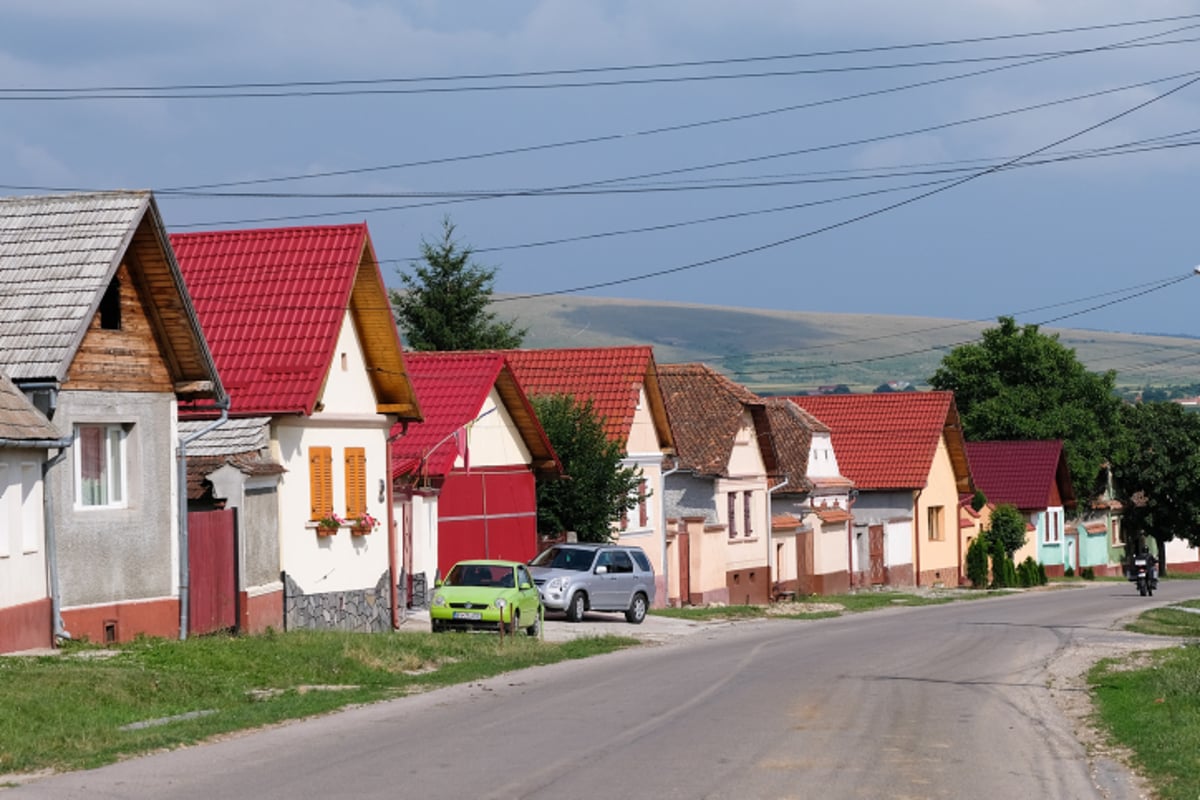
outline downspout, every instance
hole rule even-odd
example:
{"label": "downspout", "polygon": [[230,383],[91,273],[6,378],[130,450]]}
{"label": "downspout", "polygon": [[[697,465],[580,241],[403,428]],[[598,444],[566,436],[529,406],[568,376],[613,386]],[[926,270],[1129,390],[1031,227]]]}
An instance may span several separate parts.
{"label": "downspout", "polygon": [[670,567],[667,556],[667,514],[665,488],[666,478],[680,470],[679,461],[678,456],[674,457],[674,465],[671,469],[661,472],[660,477],[661,496],[660,501],[660,543],[661,561],[664,583],[664,596],[663,601],[664,605],[668,605],[670,601]]}
{"label": "downspout", "polygon": [[230,403],[229,396],[219,398],[216,405],[220,410],[220,416],[209,424],[192,434],[180,437],[177,458],[177,481],[179,496],[179,506],[178,511],[179,529],[180,567],[179,581],[180,623],[179,640],[186,640],[189,622],[189,594],[190,586],[188,549],[189,545],[187,511],[187,464],[186,447],[191,442],[207,434],[227,422]]}
{"label": "downspout", "polygon": [[846,523],[847,529],[848,566],[850,573],[850,579],[851,589],[853,586],[853,553],[854,531],[854,519],[852,510],[858,496],[858,489],[852,489],[848,492],[847,499],[847,511],[850,516]]}
{"label": "downspout", "polygon": [[914,554],[914,586],[920,587],[920,509],[919,504],[920,498],[923,492],[923,488],[915,491],[913,505]]}
{"label": "downspout", "polygon": [[772,566],[772,522],[773,518],[772,507],[772,494],[788,485],[790,478],[785,479],[774,487],[768,487],[768,499],[766,511],[766,541],[768,604],[774,598],[774,585],[773,576],[775,572]]}

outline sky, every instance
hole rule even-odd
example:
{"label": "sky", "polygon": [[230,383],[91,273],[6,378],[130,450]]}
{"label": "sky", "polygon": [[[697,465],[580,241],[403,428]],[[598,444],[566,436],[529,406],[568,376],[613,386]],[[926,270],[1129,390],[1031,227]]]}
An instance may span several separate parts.
{"label": "sky", "polygon": [[60,0],[5,6],[0,46],[0,195],[152,188],[171,232],[367,222],[386,281],[392,285],[448,219],[503,294],[571,294],[755,308],[991,320],[1001,315],[1049,326],[1200,336],[1200,234],[1195,201],[1200,151],[1200,2],[1088,0],[738,0],[482,0],[193,2]]}

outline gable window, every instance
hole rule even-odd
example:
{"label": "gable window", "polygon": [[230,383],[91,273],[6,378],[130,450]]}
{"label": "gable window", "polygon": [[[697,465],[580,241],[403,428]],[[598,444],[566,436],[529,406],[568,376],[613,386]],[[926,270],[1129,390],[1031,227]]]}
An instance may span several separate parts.
{"label": "gable window", "polygon": [[927,524],[928,539],[931,541],[943,541],[945,536],[944,525],[944,506],[932,506],[927,509],[928,526]]}
{"label": "gable window", "polygon": [[114,276],[103,296],[99,307],[100,327],[105,330],[121,330],[121,312],[120,283],[118,278]]}
{"label": "gable window", "polygon": [[333,510],[332,461],[332,448],[325,446],[309,447],[309,478],[311,511],[310,518],[316,520],[331,514]]}
{"label": "gable window", "polygon": [[1048,543],[1055,543],[1059,542],[1061,537],[1060,526],[1060,512],[1056,510],[1048,510],[1046,515],[1045,540]]}
{"label": "gable window", "polygon": [[360,517],[367,512],[366,474],[365,463],[366,459],[365,448],[359,447],[345,448],[346,513],[348,518],[352,519]]}
{"label": "gable window", "polygon": [[727,508],[728,534],[730,538],[734,538],[738,536],[737,496],[737,492],[729,492],[727,495]]}
{"label": "gable window", "polygon": [[107,507],[124,507],[126,503],[125,447],[126,433],[122,425],[82,424],[76,426],[75,464],[76,480],[76,505],[80,507],[102,508]]}

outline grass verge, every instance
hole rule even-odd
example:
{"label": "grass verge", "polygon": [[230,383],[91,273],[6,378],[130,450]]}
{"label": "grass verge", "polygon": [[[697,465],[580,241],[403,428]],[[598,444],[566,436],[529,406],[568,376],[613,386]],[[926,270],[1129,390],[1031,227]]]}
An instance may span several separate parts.
{"label": "grass verge", "polygon": [[976,599],[1004,593],[985,591],[970,591],[924,594],[897,592],[872,591],[856,593],[802,597],[793,602],[784,602],[766,606],[734,605],[653,609],[651,613],[663,616],[701,621],[748,619],[757,618],[816,619],[840,616],[845,613],[858,613],[886,607],[936,605],[967,599]]}
{"label": "grass verge", "polygon": [[106,649],[75,644],[52,656],[0,658],[0,774],[90,768],[153,750],[191,744],[222,733],[252,728],[486,677],[518,669],[600,654],[636,644],[636,640],[614,636],[584,638],[558,644],[529,638],[415,633],[387,635],[297,631],[245,637],[198,637],[186,641],[147,639]]}
{"label": "grass verge", "polygon": [[[1168,800],[1200,798],[1200,760],[1195,756],[1200,750],[1200,641],[1194,641],[1186,646],[1138,654],[1130,659],[1101,661],[1088,673],[1098,718],[1113,739],[1129,750],[1137,768],[1155,786],[1156,796]],[[1143,613],[1128,629],[1144,633],[1185,637],[1200,640],[1200,614],[1159,607]],[[1189,601],[1179,606],[1200,608],[1200,601]]]}

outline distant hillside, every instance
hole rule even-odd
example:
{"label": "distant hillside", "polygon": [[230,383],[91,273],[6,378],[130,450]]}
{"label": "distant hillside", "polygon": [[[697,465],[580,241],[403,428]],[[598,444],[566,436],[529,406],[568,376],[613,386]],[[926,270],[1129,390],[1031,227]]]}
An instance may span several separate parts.
{"label": "distant hillside", "polygon": [[[903,380],[924,389],[946,351],[958,344],[974,340],[995,324],[915,317],[774,311],[643,301],[556,296],[547,298],[505,299],[492,307],[503,318],[517,318],[527,328],[526,347],[582,347],[647,344],[654,346],[656,359],[663,363],[703,361],[761,394],[809,392],[823,385],[845,384],[855,391],[869,391],[886,382]],[[1121,388],[1200,384],[1200,340],[1192,338],[1052,328],[1043,331],[1058,334],[1061,344],[1074,349],[1082,362],[1093,371],[1115,370]]]}

